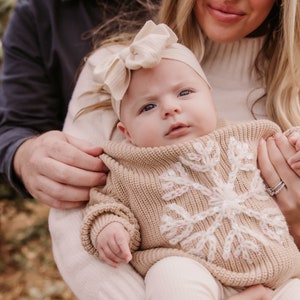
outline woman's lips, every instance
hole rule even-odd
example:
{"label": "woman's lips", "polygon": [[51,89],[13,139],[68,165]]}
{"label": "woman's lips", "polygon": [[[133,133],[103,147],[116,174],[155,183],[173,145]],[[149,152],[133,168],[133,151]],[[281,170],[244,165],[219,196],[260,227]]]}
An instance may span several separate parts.
{"label": "woman's lips", "polygon": [[235,8],[228,7],[226,6],[208,5],[208,11],[210,14],[216,21],[224,23],[231,23],[239,21],[244,15],[245,17],[245,13]]}

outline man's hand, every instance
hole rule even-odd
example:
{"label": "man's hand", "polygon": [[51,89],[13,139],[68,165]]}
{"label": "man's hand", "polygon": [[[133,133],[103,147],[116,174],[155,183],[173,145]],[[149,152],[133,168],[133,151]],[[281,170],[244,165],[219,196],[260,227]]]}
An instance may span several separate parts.
{"label": "man's hand", "polygon": [[102,152],[102,148],[96,147],[85,141],[70,136],[59,131],[50,131],[39,136],[29,139],[22,144],[16,152],[14,159],[14,168],[16,173],[21,179],[29,193],[35,198],[51,207],[67,209],[81,206],[89,197],[89,191],[92,186],[105,184],[107,168],[98,157]]}

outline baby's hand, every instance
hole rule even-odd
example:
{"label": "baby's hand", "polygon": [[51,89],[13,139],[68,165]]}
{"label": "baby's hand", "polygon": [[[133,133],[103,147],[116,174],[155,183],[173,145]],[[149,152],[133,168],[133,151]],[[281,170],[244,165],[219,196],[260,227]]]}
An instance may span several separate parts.
{"label": "baby's hand", "polygon": [[128,263],[132,258],[129,246],[129,241],[130,237],[127,231],[122,224],[117,222],[113,222],[106,226],[100,233],[97,238],[97,249],[99,254],[99,258],[108,264],[113,267],[117,267],[119,263]]}

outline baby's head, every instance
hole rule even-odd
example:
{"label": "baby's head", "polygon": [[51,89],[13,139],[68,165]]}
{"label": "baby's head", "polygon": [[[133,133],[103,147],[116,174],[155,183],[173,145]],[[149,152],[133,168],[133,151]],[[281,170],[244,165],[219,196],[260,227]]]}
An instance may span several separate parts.
{"label": "baby's head", "polygon": [[110,97],[113,108],[120,120],[118,127],[129,141],[138,146],[149,147],[165,145],[181,142],[209,133],[216,128],[216,114],[211,96],[209,84],[199,63],[193,53],[187,48],[181,44],[177,43],[177,37],[171,29],[164,24],[155,25],[152,21],[148,21],[140,31],[130,45],[122,49],[109,63],[107,67],[100,70],[103,83],[101,92],[106,94]]}

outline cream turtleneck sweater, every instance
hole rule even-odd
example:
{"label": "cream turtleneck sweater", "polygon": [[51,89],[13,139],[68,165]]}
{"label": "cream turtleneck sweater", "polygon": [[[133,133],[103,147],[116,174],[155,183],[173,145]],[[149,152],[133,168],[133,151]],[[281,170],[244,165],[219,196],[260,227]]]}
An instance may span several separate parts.
{"label": "cream turtleneck sweater", "polygon": [[[252,120],[251,107],[256,99],[264,95],[264,89],[261,82],[257,78],[257,76],[253,68],[256,57],[263,44],[264,37],[258,38],[246,38],[236,42],[228,44],[221,44],[208,40],[206,43],[206,52],[208,55],[204,57],[201,63],[203,69],[212,87],[212,92],[216,107],[220,117],[230,120],[243,121]],[[255,105],[254,110],[256,119],[266,118],[264,106],[262,102]]]}

